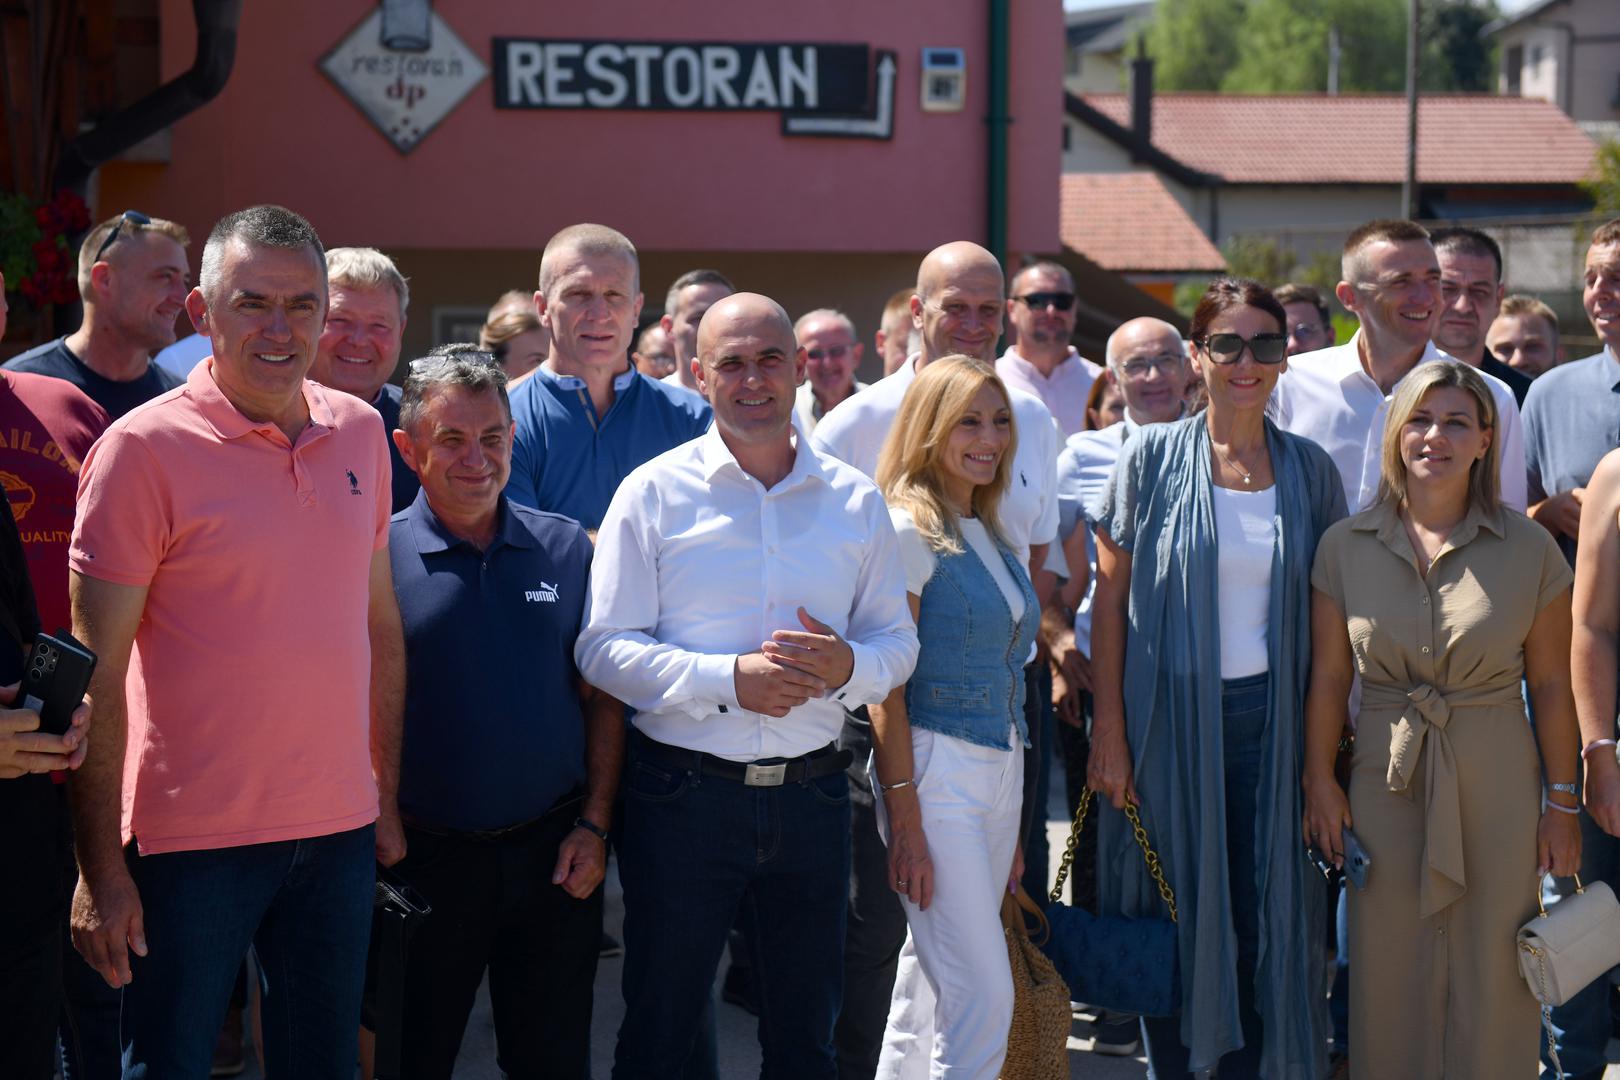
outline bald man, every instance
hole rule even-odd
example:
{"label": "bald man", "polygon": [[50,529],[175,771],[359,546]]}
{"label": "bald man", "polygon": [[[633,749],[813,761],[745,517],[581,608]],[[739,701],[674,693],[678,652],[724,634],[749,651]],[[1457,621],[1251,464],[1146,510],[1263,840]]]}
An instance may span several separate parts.
{"label": "bald man", "polygon": [[[1125,419],[1101,430],[1084,430],[1070,437],[1058,463],[1059,537],[1071,573],[1063,588],[1059,619],[1052,635],[1052,654],[1059,673],[1054,696],[1058,702],[1058,743],[1062,750],[1068,807],[1072,815],[1085,784],[1089,747],[1087,724],[1091,709],[1090,624],[1096,557],[1095,540],[1087,523],[1087,508],[1107,484],[1126,439],[1142,426],[1175,420],[1182,415],[1184,396],[1191,374],[1184,343],[1175,327],[1157,318],[1143,317],[1121,324],[1108,339],[1105,352],[1107,368],[1126,399]],[[1106,1012],[1094,1026],[1093,1052],[1114,1056],[1133,1056],[1139,1049],[1139,1026],[1135,1018]],[[1092,823],[1081,836],[1072,878],[1072,903],[1095,910],[1096,826]]]}
{"label": "bald man", "polygon": [[785,311],[767,297],[744,293],[719,300],[704,314],[697,338],[697,385],[713,408],[714,424],[705,434],[634,469],[615,493],[601,525],[576,660],[582,677],[635,708],[619,854],[625,905],[624,1015],[612,1073],[617,1080],[679,1078],[689,1056],[726,937],[738,913],[755,956],[764,1076],[834,1078],[833,1029],[841,1003],[845,915],[850,859],[849,754],[835,745],[847,710],[881,700],[911,675],[918,649],[897,542],[883,501],[872,481],[797,437],[790,417],[806,361]]}
{"label": "bald man", "polygon": [[[880,453],[907,389],[922,367],[944,356],[964,353],[994,366],[1006,308],[1005,280],[998,260],[974,242],[958,241],[936,248],[923,259],[910,305],[913,324],[920,336],[919,350],[890,375],[839,404],[822,418],[811,437],[818,448],[873,477]],[[887,876],[867,779],[853,775],[855,814],[855,878],[849,931],[845,1013],[840,1019],[839,1050],[844,1075],[871,1075],[875,1067],[905,923]],[[998,512],[1010,544],[1028,567],[1042,606],[1055,602],[1057,575],[1046,567],[1048,548],[1057,534],[1056,462],[1064,437],[1047,407],[1034,395],[1008,387],[1017,434],[1010,484]],[[1027,667],[1026,720],[1032,743],[1026,756],[1026,857],[1031,879],[1045,877],[1045,839],[1036,811],[1044,799],[1042,732],[1051,726],[1051,682],[1033,652]],[[861,716],[849,716],[841,744],[863,762],[870,748],[870,727]]]}

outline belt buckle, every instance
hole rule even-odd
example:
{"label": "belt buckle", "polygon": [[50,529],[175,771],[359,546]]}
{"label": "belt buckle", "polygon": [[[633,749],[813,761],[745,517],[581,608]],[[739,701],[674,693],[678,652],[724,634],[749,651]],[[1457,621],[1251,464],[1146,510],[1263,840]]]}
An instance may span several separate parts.
{"label": "belt buckle", "polygon": [[746,786],[758,786],[763,787],[780,786],[784,783],[787,766],[786,762],[771,764],[761,764],[753,763],[746,765],[743,782]]}

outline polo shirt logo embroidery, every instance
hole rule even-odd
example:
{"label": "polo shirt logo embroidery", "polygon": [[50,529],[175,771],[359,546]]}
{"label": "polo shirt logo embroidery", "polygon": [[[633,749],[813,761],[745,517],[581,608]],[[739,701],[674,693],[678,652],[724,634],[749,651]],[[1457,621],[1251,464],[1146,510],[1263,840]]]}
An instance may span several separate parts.
{"label": "polo shirt logo embroidery", "polygon": [[538,590],[526,590],[524,595],[527,602],[540,602],[555,603],[559,601],[559,590],[557,585],[541,581]]}
{"label": "polo shirt logo embroidery", "polygon": [[351,495],[359,495],[363,494],[358,484],[358,480],[356,474],[350,469],[345,469],[347,479],[350,485],[350,491]]}

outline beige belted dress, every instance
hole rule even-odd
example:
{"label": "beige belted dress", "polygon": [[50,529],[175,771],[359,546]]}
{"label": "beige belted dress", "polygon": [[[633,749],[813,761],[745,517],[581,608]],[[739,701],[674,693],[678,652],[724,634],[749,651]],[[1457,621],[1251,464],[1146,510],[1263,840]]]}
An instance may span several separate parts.
{"label": "beige belted dress", "polygon": [[1537,614],[1550,602],[1567,602],[1572,573],[1549,533],[1516,511],[1472,512],[1454,531],[1424,577],[1393,504],[1383,504],[1335,524],[1321,539],[1312,582],[1344,610],[1362,692],[1349,797],[1354,828],[1372,862],[1366,890],[1349,887],[1351,1077],[1357,1080],[1532,1080],[1537,1074],[1538,1006],[1518,972],[1514,933],[1536,909],[1536,837],[1541,793],[1538,751],[1521,696],[1523,643]]}

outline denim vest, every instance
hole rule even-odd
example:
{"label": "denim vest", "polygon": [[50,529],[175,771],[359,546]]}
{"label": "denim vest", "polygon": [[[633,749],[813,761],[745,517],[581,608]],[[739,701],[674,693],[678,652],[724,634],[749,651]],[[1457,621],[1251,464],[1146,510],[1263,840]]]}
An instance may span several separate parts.
{"label": "denim vest", "polygon": [[1008,725],[1015,724],[1024,746],[1030,745],[1024,717],[1025,680],[1024,669],[1040,621],[1038,604],[1025,569],[1005,547],[997,545],[1008,570],[1024,595],[1024,612],[1016,624],[1000,587],[973,549],[965,543],[961,554],[936,552],[936,569],[922,589],[917,625],[920,648],[916,668],[906,687],[905,700],[911,725],[987,747],[1008,750]]}

